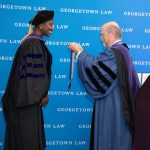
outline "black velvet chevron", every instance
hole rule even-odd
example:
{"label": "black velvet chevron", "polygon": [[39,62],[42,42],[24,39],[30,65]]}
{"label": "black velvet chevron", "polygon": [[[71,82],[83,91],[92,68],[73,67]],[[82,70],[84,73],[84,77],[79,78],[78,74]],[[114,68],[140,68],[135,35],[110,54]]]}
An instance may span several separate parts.
{"label": "black velvet chevron", "polygon": [[101,61],[100,62],[99,60],[98,65],[110,75],[112,79],[115,79],[116,78],[116,74],[106,65]]}
{"label": "black velvet chevron", "polygon": [[97,75],[100,79],[101,80],[105,83],[107,87],[110,87],[111,85],[110,81],[108,80],[107,79],[99,70],[97,67],[98,66],[92,66],[93,69]]}
{"label": "black velvet chevron", "polygon": [[85,69],[86,73],[95,86],[100,92],[104,94],[106,91],[105,89],[101,87],[97,81],[93,76],[89,68],[87,68]]}

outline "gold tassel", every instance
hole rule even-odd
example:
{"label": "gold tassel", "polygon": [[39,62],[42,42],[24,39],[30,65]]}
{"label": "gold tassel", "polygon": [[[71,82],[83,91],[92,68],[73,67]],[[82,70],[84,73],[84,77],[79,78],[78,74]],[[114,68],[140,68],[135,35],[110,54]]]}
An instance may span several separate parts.
{"label": "gold tassel", "polygon": [[28,36],[33,33],[32,25],[30,23],[28,33],[22,38],[21,42]]}

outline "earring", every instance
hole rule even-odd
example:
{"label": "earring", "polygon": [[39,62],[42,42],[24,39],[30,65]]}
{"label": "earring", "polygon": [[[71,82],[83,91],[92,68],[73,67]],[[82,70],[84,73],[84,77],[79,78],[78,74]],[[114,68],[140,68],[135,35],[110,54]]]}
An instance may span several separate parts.
{"label": "earring", "polygon": [[39,26],[41,30],[42,28],[43,30],[42,25]]}

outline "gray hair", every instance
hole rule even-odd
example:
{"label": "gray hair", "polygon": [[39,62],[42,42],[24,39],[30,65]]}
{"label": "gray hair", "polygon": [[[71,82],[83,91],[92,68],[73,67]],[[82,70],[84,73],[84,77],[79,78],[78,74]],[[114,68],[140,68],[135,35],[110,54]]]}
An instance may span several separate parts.
{"label": "gray hair", "polygon": [[108,33],[112,31],[114,31],[115,35],[116,38],[120,39],[122,34],[122,32],[117,22],[111,21],[112,22],[108,22],[103,25],[102,28],[105,27],[105,28]]}

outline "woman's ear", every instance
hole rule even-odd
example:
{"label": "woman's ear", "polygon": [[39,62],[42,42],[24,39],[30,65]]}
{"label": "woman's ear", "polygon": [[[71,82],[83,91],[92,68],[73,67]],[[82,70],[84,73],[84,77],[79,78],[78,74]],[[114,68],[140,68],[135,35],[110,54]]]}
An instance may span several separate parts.
{"label": "woman's ear", "polygon": [[43,25],[41,23],[39,26],[40,29],[43,29]]}

